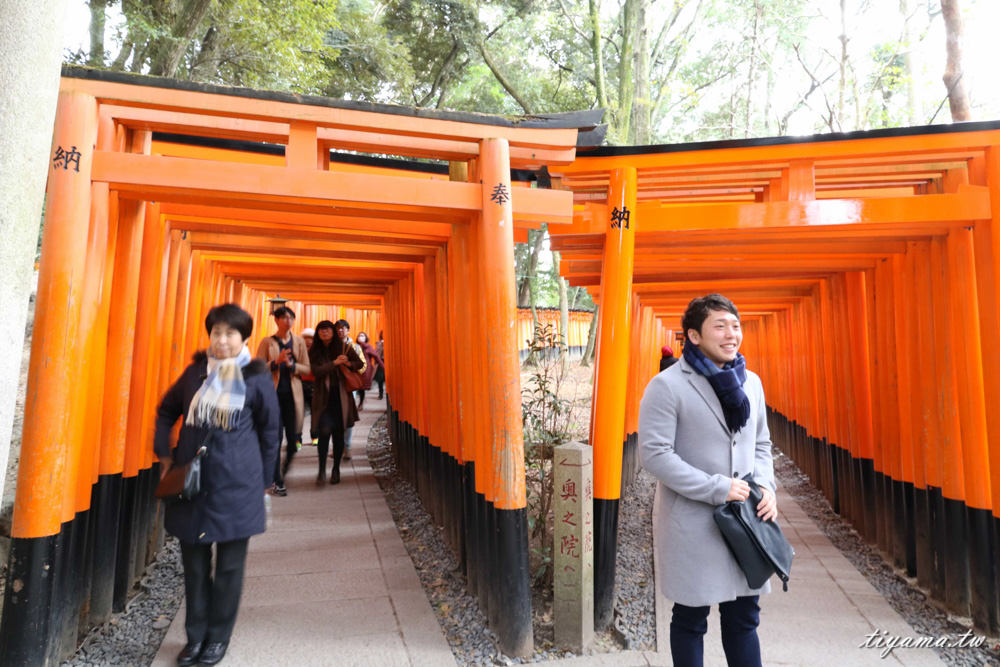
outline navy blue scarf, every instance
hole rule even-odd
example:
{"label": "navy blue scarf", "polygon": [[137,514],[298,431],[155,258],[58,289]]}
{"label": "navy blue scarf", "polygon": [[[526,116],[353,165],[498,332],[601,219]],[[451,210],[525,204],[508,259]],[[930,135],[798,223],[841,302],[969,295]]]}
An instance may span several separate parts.
{"label": "navy blue scarf", "polygon": [[721,369],[706,357],[696,345],[688,340],[683,349],[683,357],[696,371],[708,380],[721,404],[727,426],[732,433],[736,433],[748,422],[750,414],[750,402],[742,387],[746,380],[745,360],[742,354],[738,354],[733,362],[729,362]]}

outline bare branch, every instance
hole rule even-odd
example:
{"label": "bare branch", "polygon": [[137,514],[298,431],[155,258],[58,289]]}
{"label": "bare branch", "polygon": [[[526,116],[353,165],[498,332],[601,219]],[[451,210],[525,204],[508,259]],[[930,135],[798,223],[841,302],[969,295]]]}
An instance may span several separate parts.
{"label": "bare branch", "polygon": [[480,53],[485,63],[500,84],[522,108],[526,114],[530,114],[534,113],[527,101],[520,96],[514,88],[512,84],[501,71],[486,49],[485,41],[481,39],[478,45]]}
{"label": "bare branch", "polygon": [[564,0],[558,0],[561,12],[568,23],[573,30],[585,43],[589,43],[591,38],[582,31],[582,29],[577,26],[576,22],[565,6]]}
{"label": "bare branch", "polygon": [[[835,111],[828,98],[825,91],[822,87],[823,83],[816,77],[803,60],[800,50],[799,45],[795,44],[793,48],[795,52],[798,61],[807,75],[817,86],[821,90],[829,116],[825,119],[831,132],[839,131],[834,125]],[[824,81],[829,80],[829,76]]]}

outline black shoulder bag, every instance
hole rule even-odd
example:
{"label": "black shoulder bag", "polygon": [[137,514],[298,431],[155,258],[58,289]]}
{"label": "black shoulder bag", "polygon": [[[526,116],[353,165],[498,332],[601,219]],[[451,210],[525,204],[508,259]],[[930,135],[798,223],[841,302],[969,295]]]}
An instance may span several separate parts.
{"label": "black shoulder bag", "polygon": [[726,542],[745,575],[749,588],[758,589],[775,573],[782,581],[786,592],[794,550],[775,521],[765,521],[756,515],[756,508],[763,498],[761,488],[753,481],[752,475],[748,474],[742,478],[750,485],[750,495],[744,502],[731,501],[714,508],[714,518]]}

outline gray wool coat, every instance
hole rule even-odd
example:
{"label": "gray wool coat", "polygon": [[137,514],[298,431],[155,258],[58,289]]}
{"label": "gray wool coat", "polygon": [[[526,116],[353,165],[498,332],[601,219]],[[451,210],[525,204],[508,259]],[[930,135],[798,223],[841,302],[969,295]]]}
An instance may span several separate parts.
{"label": "gray wool coat", "polygon": [[682,358],[679,362],[654,377],[647,386],[640,405],[638,428],[639,453],[642,466],[659,480],[658,518],[656,526],[661,571],[658,576],[662,591],[668,599],[689,606],[705,606],[733,600],[738,597],[771,592],[769,582],[759,589],[751,589],[714,522],[712,509],[725,502],[733,476],[743,477],[750,471],[759,485],[775,490],[770,437],[767,425],[764,393],[759,377],[748,370],[744,389],[750,401],[751,413],[748,423],[733,436],[726,427],[721,405],[709,382]]}

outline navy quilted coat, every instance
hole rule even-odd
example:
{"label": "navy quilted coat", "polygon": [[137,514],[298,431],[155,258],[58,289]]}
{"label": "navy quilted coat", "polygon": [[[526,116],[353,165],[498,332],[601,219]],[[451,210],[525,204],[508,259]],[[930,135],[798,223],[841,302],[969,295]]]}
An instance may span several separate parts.
{"label": "navy quilted coat", "polygon": [[[204,442],[209,450],[202,463],[202,493],[191,501],[167,501],[165,512],[165,529],[185,543],[223,542],[245,538],[264,532],[266,528],[264,493],[272,481],[279,449],[280,413],[271,374],[264,362],[255,359],[242,369],[247,392],[245,404],[234,431],[215,430],[207,444],[208,429],[182,424],[177,445],[172,455],[177,465],[190,461]],[[160,459],[170,455],[170,433],[178,418],[186,417],[189,404],[207,376],[207,355],[200,351],[177,381],[166,393],[158,409],[154,442],[155,452]]]}

